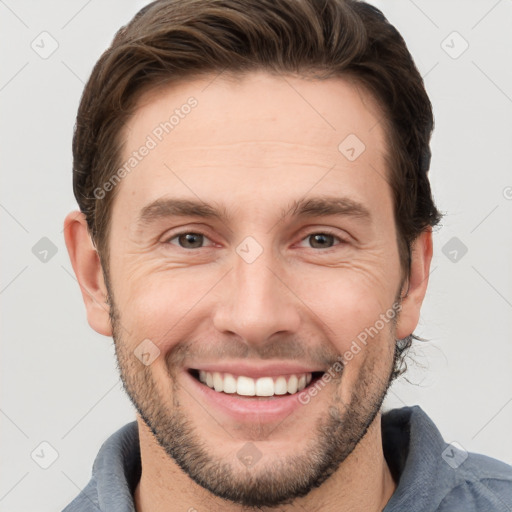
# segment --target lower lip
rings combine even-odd
[[[270,397],[241,397],[235,394],[229,394],[222,392],[218,392],[201,383],[186,371],[184,371],[185,377],[190,383],[194,392],[199,395],[203,402],[206,402],[207,408],[214,407],[222,413],[240,422],[246,423],[263,422],[269,423],[283,420],[290,415],[302,405],[298,398],[300,393]]]

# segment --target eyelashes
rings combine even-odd
[[[165,240],[165,243],[173,245],[185,250],[195,250],[208,247],[212,247],[216,244],[210,240],[207,235],[199,231],[183,231],[173,235]],[[321,245],[316,247],[309,246],[308,249],[317,249],[321,251],[325,251],[348,243],[345,239],[334,233],[329,230],[321,230],[308,233],[307,235],[301,238],[300,243],[308,242],[308,240],[312,241],[313,245],[318,243]],[[322,243],[321,240],[332,240],[333,244],[328,247],[322,247]],[[202,244],[207,240],[211,243],[206,246]],[[176,243],[172,242],[176,240]]]

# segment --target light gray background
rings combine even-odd
[[[63,217],[76,206],[71,190],[71,136],[79,98],[94,63],[122,25],[146,2],[83,0],[0,0],[1,68],[0,79],[2,179],[0,211],[2,230],[2,258],[0,288],[2,319],[0,424],[2,439],[0,461],[0,511],[60,511],[88,483],[94,459],[102,442],[113,432],[136,417],[117,375],[112,341],[95,333],[88,326],[80,293],[69,262],[62,234]],[[386,407],[420,404],[439,426],[447,442],[456,441],[469,451],[483,452],[512,464],[512,270],[512,0],[374,1],[403,35],[425,80],[435,111],[436,126],[432,146],[431,178],[438,207],[446,213],[442,228],[435,233],[435,252],[428,294],[417,333],[431,340],[415,349],[418,366],[410,367],[409,382],[402,380],[391,389]],[[60,45],[47,60],[31,48],[32,41],[42,47],[40,33],[46,30]],[[42,237],[50,238],[58,253],[42,263],[31,250]],[[469,249],[465,255],[458,249],[456,262],[450,245],[442,249],[454,236]],[[50,462],[51,451],[42,441],[49,442],[59,456],[48,469],[42,469],[31,456],[40,463]],[[455,31],[470,45],[463,54],[453,59],[465,44]]]

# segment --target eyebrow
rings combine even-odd
[[[362,204],[349,198],[341,197],[327,197],[322,196],[293,201],[288,209],[282,211],[282,217],[307,217],[320,216],[339,215],[355,217],[370,220],[371,216],[369,209]]]
[[[198,200],[179,199],[171,198],[160,198],[142,208],[139,215],[137,223],[140,225],[150,224],[155,221],[163,218],[174,217],[185,217],[189,216],[207,218],[215,218],[220,220],[224,220],[228,218],[226,211],[218,209],[213,206]]]
[[[138,219],[137,224],[141,226],[148,225],[158,220],[173,217],[199,217],[207,219],[216,219],[226,223],[230,217],[225,208],[219,208],[198,200],[171,198],[159,198],[141,209]],[[369,209],[360,203],[349,198],[341,197],[318,196],[318,197],[305,198],[293,201],[288,207],[281,210],[281,218],[307,218],[311,217],[339,215],[371,220],[371,215]]]

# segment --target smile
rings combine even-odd
[[[313,373],[306,373],[287,375],[261,377],[257,379],[242,375],[235,375],[227,373],[192,370],[192,375],[196,377],[201,383],[218,392],[243,396],[249,396],[270,397],[276,395],[296,394],[304,389],[313,379]],[[314,372],[320,375],[322,372]]]
[[[183,374],[189,390],[202,403],[204,408],[212,413],[216,410],[224,416],[232,417],[239,424],[263,423],[282,421],[294,411],[303,406],[299,398],[304,393],[320,379],[325,372],[319,368],[290,363],[275,363],[263,365],[257,365],[234,361],[229,363],[210,363],[195,367],[189,367]]]

